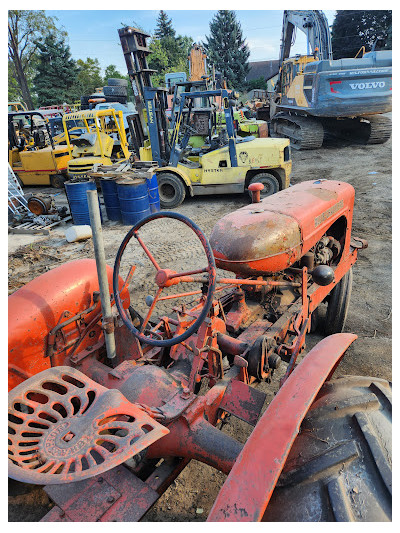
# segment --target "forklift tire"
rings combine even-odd
[[[113,96],[126,97],[127,95],[127,87],[119,85],[117,86],[107,86],[103,87],[103,90],[104,96]]]
[[[276,177],[269,173],[265,172],[261,172],[252,177],[247,186],[253,183],[261,183],[264,185],[264,189],[261,192],[261,200],[273,194],[277,193],[280,189],[279,181]],[[252,196],[250,191],[248,191],[251,198]]]
[[[164,172],[157,175],[158,185],[159,188],[160,204],[162,208],[174,208],[180,205],[183,201],[185,199],[186,193],[185,187],[183,181],[177,176],[171,173]]]
[[[128,85],[128,81],[125,79],[113,78],[109,78],[107,84],[108,82],[108,86],[122,86],[127,87]]]
[[[336,333],[340,333],[343,331],[347,315],[351,294],[353,278],[352,267],[342,278],[330,293],[328,303],[326,315],[324,323],[324,331],[325,335],[330,335]]]
[[[391,421],[391,386],[386,380],[372,377],[344,376],[329,381],[324,384],[303,421],[266,510],[262,521],[307,522],[370,522],[391,521],[392,480]]]
[[[63,189],[64,187],[64,182],[66,181],[66,177],[64,175],[60,174],[55,174],[50,177],[50,182],[51,186],[57,189]]]

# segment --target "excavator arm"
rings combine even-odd
[[[323,12],[315,10],[285,10],[284,12],[280,53],[280,67],[289,56],[291,48],[294,43],[295,37],[295,31],[298,27],[307,37],[308,55],[318,49],[318,53],[319,59],[332,59],[332,49],[330,32],[328,22]]]

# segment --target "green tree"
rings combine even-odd
[[[8,15],[8,56],[11,63],[11,72],[9,72],[9,86],[15,85],[15,80],[18,85],[23,100],[30,110],[34,107],[31,92],[31,80],[34,74],[34,64],[37,53],[37,39],[44,34],[56,31],[61,35],[66,35],[66,33],[57,29],[56,24],[57,17],[47,17],[44,10],[9,10]]]
[[[262,89],[267,90],[268,87],[267,82],[263,76],[259,77],[259,78],[248,81],[247,81],[245,86],[247,91],[250,91],[254,89]]]
[[[126,79],[126,76],[122,75],[117,69],[116,65],[110,64],[105,68],[104,81],[105,86],[109,82],[107,81],[109,78]]]
[[[38,59],[36,69],[36,74],[33,80],[35,90],[37,94],[40,105],[48,105],[59,104],[68,101],[70,97],[70,89],[74,84],[78,70],[75,62],[71,56],[69,47],[66,43],[64,37],[58,37],[55,33],[50,33],[37,43],[38,49]]]
[[[211,63],[214,63],[216,69],[221,72],[226,79],[230,88],[241,89],[244,85],[246,76],[249,70],[249,66],[248,61],[250,54],[249,48],[243,37],[241,26],[234,11],[226,10],[219,10],[210,23],[210,36],[206,36],[207,43],[203,43],[207,51]]]
[[[81,96],[92,94],[96,88],[103,86],[103,79],[101,75],[101,70],[99,62],[97,58],[86,58],[86,62],[78,58],[77,63],[78,70],[75,82],[70,92],[73,98],[78,98]]]
[[[162,9],[158,15],[156,28],[154,34],[155,38],[160,39],[168,37],[174,38],[176,33],[172,26],[172,20],[168,18],[167,14]]]
[[[355,56],[363,45],[367,51],[371,50],[374,43],[377,39],[381,39],[386,40],[389,48],[391,48],[392,22],[392,12],[389,10],[338,10],[332,27],[332,39],[333,57],[337,59]]]

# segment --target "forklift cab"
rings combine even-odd
[[[66,170],[69,154],[64,147],[55,144],[49,128],[48,122],[41,113],[34,111],[8,113],[8,133],[9,163],[23,185],[52,185],[56,187],[62,187],[64,179],[63,174]]]
[[[68,165],[68,173],[70,177],[80,177],[92,170],[94,164],[111,165],[114,159],[128,159],[130,155],[124,125],[123,112],[111,109],[97,109],[81,111],[64,115],[63,120],[64,133],[69,152],[72,158]],[[78,129],[82,132],[79,136],[73,134]]]

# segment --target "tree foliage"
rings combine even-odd
[[[37,42],[38,52],[38,58],[34,80],[34,87],[41,105],[53,105],[68,101],[70,94],[70,89],[73,87],[78,70],[74,60],[72,59],[69,46],[66,43],[64,37],[59,37],[55,33],[50,33],[41,40]]]
[[[266,90],[268,89],[268,85],[266,80],[262,75],[261,77],[246,82],[245,87],[247,91],[250,91],[254,89],[261,89]]]
[[[103,87],[103,78],[101,75],[101,70],[99,62],[97,58],[92,58],[88,57],[85,61],[78,59],[76,63],[77,67],[77,74],[74,85],[71,89],[71,94],[73,98],[77,98],[83,95],[89,95],[93,93],[97,87]]]
[[[153,36],[157,39],[162,39],[168,37],[174,38],[176,33],[172,25],[172,21],[162,9],[158,15],[156,28]]]
[[[207,51],[211,63],[213,63],[218,71],[222,72],[227,81],[230,88],[241,89],[244,85],[246,76],[249,70],[248,60],[250,55],[249,49],[243,37],[241,26],[234,11],[226,10],[219,10],[210,23],[210,35],[206,37],[207,42],[203,43]]]
[[[388,47],[391,48],[392,18],[392,12],[389,10],[338,10],[332,28],[332,41],[333,55],[335,59],[350,57],[354,57],[363,45],[368,52],[370,50],[377,39],[381,39],[386,40]]]
[[[110,64],[105,68],[104,81],[104,85],[106,85],[108,81],[109,78],[126,79],[127,79],[127,77],[121,74],[117,69],[116,65]]]
[[[168,18],[164,12],[161,10],[157,22],[157,26],[149,46],[152,54],[148,56],[148,62],[149,68],[156,70],[158,72],[152,76],[152,83],[156,86],[164,85],[166,81],[164,77],[166,73],[175,72],[186,72],[188,75],[188,62],[187,60],[188,52],[193,42],[192,38],[188,36],[176,35],[175,29],[172,26],[172,20]]]
[[[38,46],[37,41],[41,36],[48,33],[57,31],[62,35],[66,35],[66,33],[56,28],[56,17],[50,17],[46,15],[44,10],[9,10],[8,15],[9,32],[8,35],[8,56],[11,63],[11,76],[9,76],[9,87],[18,84],[21,96],[29,108],[33,108],[33,104],[31,92],[31,81],[34,74],[34,66],[37,55]]]

